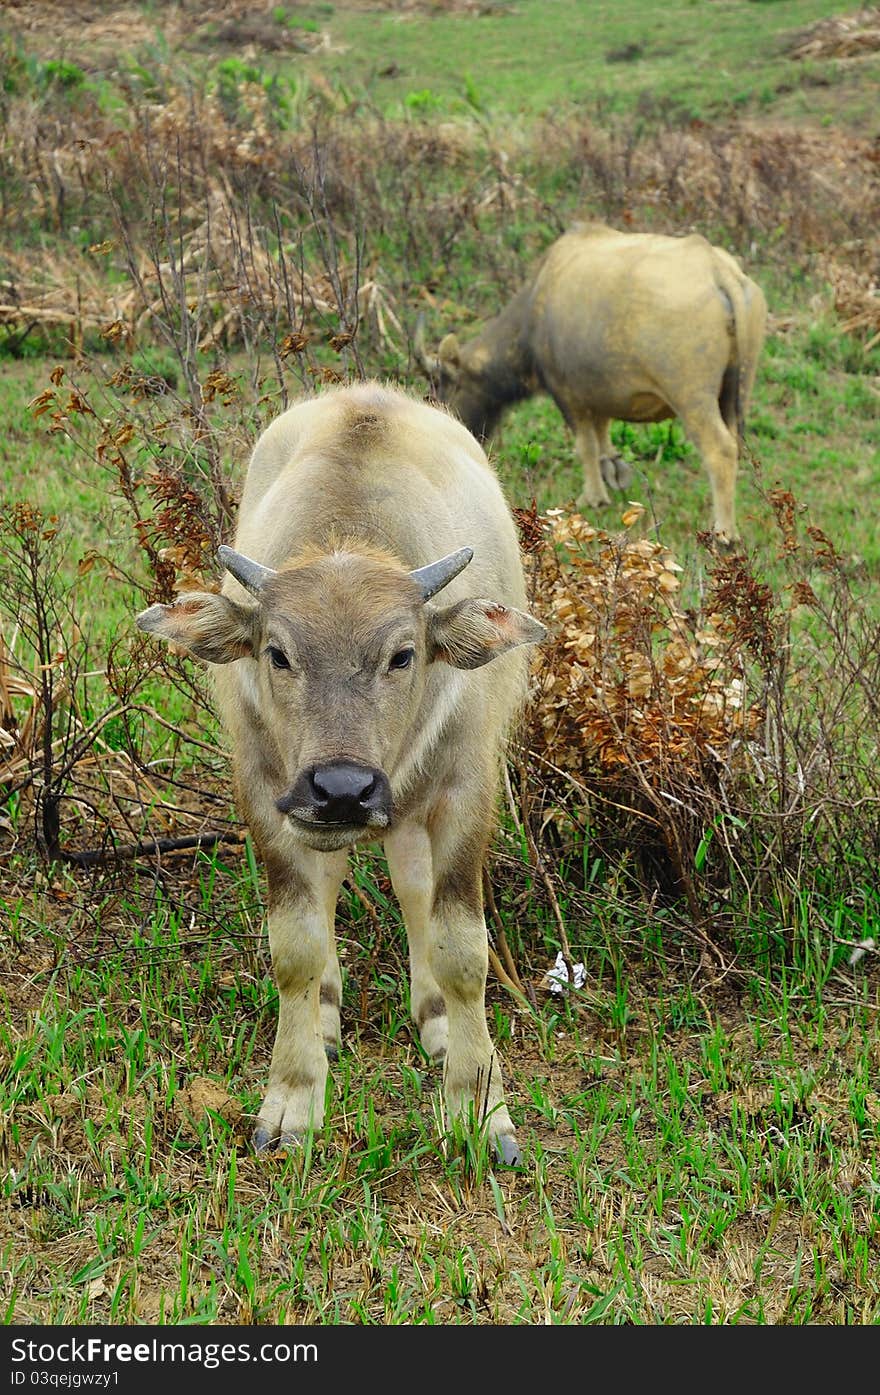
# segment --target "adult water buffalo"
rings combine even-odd
[[[488,1034],[484,1002],[488,955],[482,900],[482,866],[493,825],[504,740],[527,688],[527,646],[543,638],[544,627],[527,613],[517,531],[482,447],[452,415],[376,382],[324,392],[289,409],[264,431],[252,454],[240,505],[234,549],[221,547],[222,593],[190,592],[140,613],[138,626],[213,665],[219,711],[231,737],[237,801],[268,875],[270,949],[281,1005],[268,1085],[253,1137],[258,1149],[287,1144],[322,1123],[328,1054],[335,1054],[340,1030],[341,978],[334,937],[335,904],[353,844],[381,840],[408,934],[412,1011],[426,1054],[445,1061],[444,1086],[448,1114],[484,1117],[500,1158],[513,1163],[520,1157],[503,1090],[501,1064]]]
[[[415,346],[419,363],[435,384],[436,393],[480,440],[485,443],[507,406],[543,390],[553,398],[573,433],[585,476],[581,504],[593,508],[610,502],[606,485],[625,487],[630,469],[615,451],[609,435],[610,421],[649,422],[677,417],[703,459],[711,483],[715,532],[723,542],[735,539],[735,483],[743,426],[764,336],[767,308],[763,293],[728,253],[697,234],[679,237],[617,231],[600,223],[579,223],[553,243],[529,281],[482,331],[464,345],[448,333],[434,358],[427,356],[420,327]]]

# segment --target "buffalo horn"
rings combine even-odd
[[[433,563],[414,571],[410,572],[410,577],[420,586],[425,602],[449,583],[466,567],[473,557],[473,550],[465,546]]]
[[[218,559],[221,565],[246,589],[254,595],[259,596],[268,580],[278,574],[273,570],[247,557],[222,544],[218,550]]]

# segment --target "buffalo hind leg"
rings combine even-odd
[[[713,505],[713,527],[720,543],[729,545],[738,538],[735,520],[735,491],[738,463],[738,442],[725,423],[717,402],[710,398],[683,407],[676,412],[686,433],[699,453],[710,480]]]
[[[583,418],[572,421],[575,438],[575,448],[581,463],[583,472],[583,488],[577,502],[580,507],[595,508],[607,505],[611,502],[601,468],[600,434],[592,418]]]
[[[279,1015],[266,1092],[252,1137],[258,1152],[274,1146],[289,1146],[301,1140],[308,1130],[319,1128],[323,1122],[328,1067],[326,1045],[337,1045],[339,1015],[339,971],[333,943],[333,910],[347,862],[346,853],[323,854],[303,851],[297,855],[296,867],[285,866],[282,871],[269,859],[269,938],[273,969],[279,996]]]

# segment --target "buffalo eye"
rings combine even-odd
[[[396,652],[391,659],[389,665],[389,671],[403,670],[409,668],[413,661],[415,650],[411,647],[405,647]]]
[[[268,655],[271,663],[274,668],[280,670],[286,670],[290,668],[289,660],[282,650],[271,645],[267,650]]]

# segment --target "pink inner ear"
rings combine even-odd
[[[493,623],[499,623],[510,614],[507,607],[499,603],[485,608],[484,612],[488,620]]]

